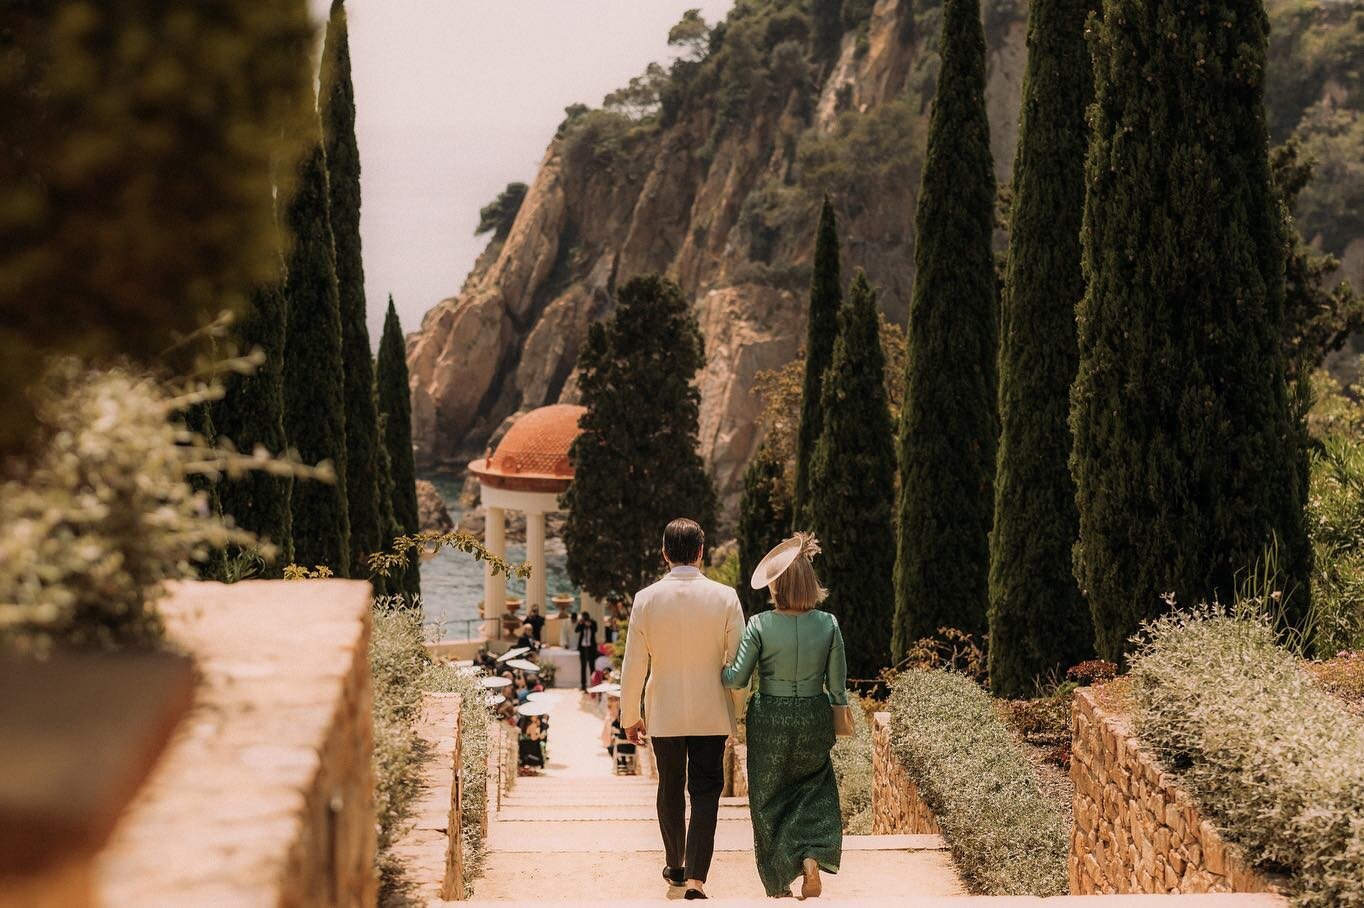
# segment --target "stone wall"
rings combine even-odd
[[[1070,892],[1075,895],[1277,892],[1271,881],[1251,868],[1236,846],[1225,841],[1211,823],[1202,818],[1190,798],[1133,734],[1126,719],[1099,706],[1094,689],[1082,689],[1075,694],[1072,723],[1073,743],[1071,777],[1075,785],[1074,818],[1069,862]]]
[[[747,744],[737,743],[731,738],[727,741],[724,762],[725,781],[723,795],[727,797],[739,797],[746,798],[748,794],[747,765]]]
[[[96,862],[95,891],[100,904],[146,908],[195,905],[373,906],[377,898],[375,808],[373,797],[371,692],[369,668],[370,586],[362,581],[316,580],[177,584],[162,606],[169,638],[194,656],[201,678],[193,707]]]
[[[940,834],[940,830],[933,814],[920,796],[915,783],[910,780],[904,767],[894,754],[891,743],[890,716],[889,712],[877,712],[873,718],[873,740],[872,835]]]

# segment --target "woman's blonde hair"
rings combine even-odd
[[[801,551],[789,567],[778,576],[769,586],[776,608],[794,611],[806,611],[812,609],[827,597],[827,590],[820,585],[810,559],[820,551],[818,543],[812,534],[797,533],[797,537],[801,539]]]

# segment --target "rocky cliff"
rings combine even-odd
[[[588,324],[611,313],[615,284],[641,272],[664,271],[690,295],[706,344],[707,364],[701,375],[701,444],[723,499],[733,506],[745,464],[759,441],[753,376],[796,357],[804,331],[804,301],[818,200],[827,192],[840,210],[846,274],[861,266],[881,289],[881,304],[891,318],[904,321],[913,277],[913,212],[937,62],[936,47],[941,0],[843,0],[843,32],[830,59],[817,57],[818,37],[802,0],[745,0],[724,22],[692,39],[671,70],[653,68],[597,110],[570,107],[513,219],[495,235],[458,294],[435,305],[408,343],[417,461],[425,469],[460,469],[518,412],[574,397],[574,363]],[[1306,145],[1324,164],[1303,222],[1330,251],[1345,253],[1347,270],[1364,271],[1364,228],[1350,199],[1364,199],[1364,175],[1359,164],[1364,128],[1355,73],[1364,49],[1364,2],[1274,0],[1276,69],[1286,71],[1270,101],[1277,141],[1310,126]],[[986,0],[983,5],[988,48],[988,96],[996,173],[1006,185],[1012,165],[1025,50],[1026,0]]]

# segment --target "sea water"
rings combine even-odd
[[[480,634],[479,605],[483,598],[484,566],[470,555],[454,549],[444,549],[436,555],[423,560],[421,568],[422,600],[425,620],[442,639],[460,639]],[[551,538],[546,541],[547,595],[577,595],[566,574],[566,558],[562,540]],[[445,476],[424,476],[437,487],[457,526],[464,513],[458,506],[461,488],[459,477]],[[508,542],[506,558],[515,565],[527,556],[524,543]],[[511,578],[507,583],[508,597],[524,598],[526,591],[525,579]]]

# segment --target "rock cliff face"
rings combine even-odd
[[[798,354],[804,331],[805,298],[818,200],[827,192],[839,208],[846,278],[858,266],[881,288],[881,304],[891,318],[904,322],[913,275],[913,216],[934,79],[940,0],[844,0],[846,30],[836,59],[823,64],[810,60],[806,4],[797,0],[761,0],[744,4],[711,33],[709,42],[649,87],[641,109],[574,110],[560,127],[508,233],[487,247],[459,293],[431,309],[408,343],[417,463],[424,469],[463,469],[510,417],[543,404],[575,400],[574,364],[589,323],[611,314],[616,283],[648,271],[664,272],[688,293],[706,342],[707,364],[700,376],[702,449],[724,503],[734,507],[744,466],[760,440],[756,420],[762,404],[751,391],[756,372],[779,367]],[[1012,167],[1025,48],[1026,0],[983,2],[988,49],[988,97],[996,175],[1006,184]]]

